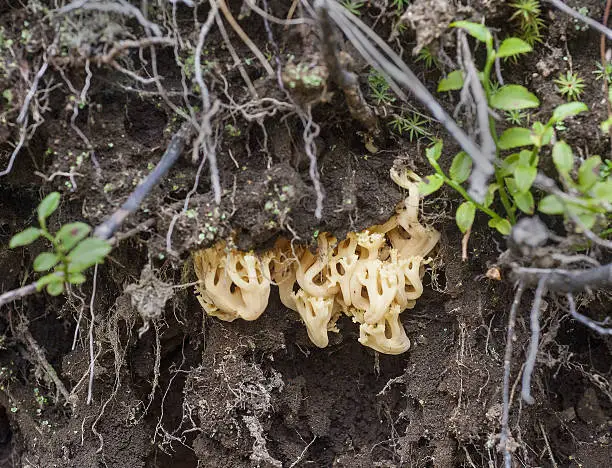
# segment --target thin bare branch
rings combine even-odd
[[[612,263],[605,265],[585,270],[575,270],[553,269],[537,268],[517,267],[513,269],[513,276],[525,282],[525,286],[532,286],[539,283],[542,277],[548,277],[547,287],[551,292],[570,293],[574,293],[590,289],[594,290],[608,288],[612,286]]]
[[[225,18],[232,27],[236,33],[258,59],[269,76],[274,76],[274,71],[263,54],[236,21],[226,4],[225,0],[216,0],[217,3]]]
[[[548,276],[542,276],[539,281],[536,290],[531,310],[530,319],[531,336],[527,356],[523,373],[521,395],[523,400],[530,405],[536,403],[530,393],[532,376],[536,362],[540,336],[540,312],[543,296],[546,292]]]
[[[600,334],[605,335],[612,335],[612,328],[603,327],[601,323],[596,322],[589,318],[577,312],[575,302],[572,293],[567,293],[566,296],[568,303],[571,317]]]
[[[107,220],[95,229],[94,235],[102,239],[109,239],[113,234],[122,224],[128,216],[136,211],[144,199],[178,159],[187,143],[192,135],[193,129],[190,122],[186,122],[181,128],[173,137],[166,151],[160,161],[153,170],[137,188],[132,193],[124,204]]]
[[[512,464],[512,454],[508,445],[510,433],[509,428],[510,394],[510,378],[512,354],[513,350],[514,332],[517,312],[519,307],[524,290],[524,283],[520,281],[510,310],[508,321],[506,344],[504,356],[503,389],[503,407],[501,423],[500,446],[503,451],[505,468],[511,468]]]
[[[32,283],[17,289],[9,291],[0,295],[0,307],[4,305],[24,297],[35,293],[37,289],[36,287],[36,283]]]

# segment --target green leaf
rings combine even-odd
[[[491,34],[487,27],[481,24],[465,21],[456,21],[452,23],[451,22],[450,27],[454,27],[464,29],[469,34],[473,37],[482,42],[486,43],[492,40]]]
[[[605,202],[612,203],[612,178],[608,178],[607,180],[598,182],[592,187],[591,191],[594,197]]]
[[[39,222],[43,227],[46,219],[58,208],[60,201],[60,194],[57,192],[52,192],[45,197],[40,203],[37,209]]]
[[[513,153],[505,158],[503,162],[504,162],[503,167],[499,169],[499,173],[501,177],[506,177],[514,173],[514,171],[519,162],[520,157],[519,153]]]
[[[463,88],[464,82],[463,74],[461,70],[456,70],[451,72],[444,78],[439,81],[437,89],[438,92],[442,92],[455,90],[459,90]]]
[[[564,141],[559,141],[553,146],[552,155],[553,161],[557,169],[560,174],[566,175],[573,169],[574,161],[573,153],[571,147]]]
[[[553,128],[545,125],[540,122],[535,122],[532,126],[532,140],[533,144],[541,148],[542,147],[548,145],[550,142],[554,133]]]
[[[462,233],[464,233],[472,226],[475,216],[476,208],[473,202],[466,201],[461,204],[457,209],[455,218],[456,218],[457,227],[458,226]]]
[[[581,102],[571,102],[560,105],[554,109],[551,119],[553,123],[556,123],[564,120],[570,117],[577,115],[582,112],[588,111],[587,105]]]
[[[577,215],[577,216],[580,220],[584,226],[585,229],[591,230],[595,224],[595,223],[597,219],[597,215],[594,213],[584,212]],[[583,228],[581,227],[583,226],[577,226],[576,228],[577,232],[581,232]]]
[[[514,177],[506,177],[504,180],[505,184],[508,189],[509,193],[514,195],[515,194],[519,193],[516,184]]]
[[[495,193],[499,188],[499,185],[495,183],[491,183],[493,184],[490,184],[487,190],[483,204],[485,207],[489,207],[493,202],[494,201]]]
[[[519,154],[519,158],[518,163],[519,166],[536,166],[538,162],[534,162],[534,164],[531,163],[532,152],[528,150],[521,150]]]
[[[540,105],[538,98],[524,87],[519,85],[507,85],[500,88],[496,93],[491,96],[490,103],[491,107],[502,110],[518,110],[537,107]]]
[[[531,132],[529,129],[518,127],[513,127],[505,130],[500,137],[498,141],[498,147],[503,150],[524,146],[529,146],[534,145],[531,136]]]
[[[529,166],[517,166],[514,172],[514,177],[517,189],[519,193],[523,193],[529,191],[537,175],[537,168]]]
[[[39,228],[29,227],[17,234],[12,237],[9,243],[9,247],[12,248],[28,245],[35,241],[41,236],[42,232]]]
[[[601,160],[600,156],[593,156],[586,159],[581,165],[578,171],[578,180],[581,190],[586,191],[590,189],[599,179],[599,167],[601,164]]]
[[[434,174],[424,178],[419,184],[419,192],[421,196],[426,196],[433,193],[439,189],[444,183],[444,179],[438,174]]]
[[[431,161],[437,161],[440,157],[442,153],[443,145],[443,144],[442,140],[437,139],[433,145],[429,147],[425,149],[427,150],[425,151],[427,159]]]
[[[460,184],[466,181],[470,174],[472,167],[472,160],[467,153],[461,150],[454,158],[451,165],[449,172],[451,179]]]
[[[588,211],[588,209],[570,204],[568,204],[567,209],[570,213],[576,216],[581,221],[585,228],[590,230],[594,225],[597,219],[597,215],[595,213]],[[576,228],[576,232],[582,232],[584,227],[577,225]]]
[[[503,218],[491,218],[488,223],[489,227],[494,228],[500,233],[505,236],[510,234],[512,226],[508,220]]]
[[[57,296],[63,293],[64,291],[64,283],[62,282],[55,282],[48,284],[46,289],[48,294],[52,296]]]
[[[81,222],[74,222],[62,226],[55,236],[55,239],[65,251],[69,251],[79,242],[86,237],[91,232],[91,227],[85,223]]]
[[[521,54],[527,53],[532,51],[534,49],[529,44],[521,39],[515,37],[511,37],[504,40],[497,51],[496,56],[499,57],[512,57]]]
[[[81,273],[73,273],[68,276],[68,282],[72,284],[81,284],[85,282],[86,280],[86,276]]]
[[[533,196],[530,191],[522,193],[517,193],[512,196],[516,204],[521,211],[527,214],[533,214],[535,205]]]
[[[70,264],[68,269],[69,273],[79,273],[88,268],[98,263],[102,263],[107,254],[113,249],[107,241],[93,237],[82,241],[69,253],[69,260]]]
[[[543,213],[552,215],[557,214],[563,214],[565,211],[565,207],[559,198],[554,195],[548,195],[540,200],[538,207],[539,211]]]
[[[37,291],[41,291],[44,287],[52,283],[62,283],[63,281],[63,276],[55,273],[51,273],[46,275],[39,279],[36,283],[36,287]]]
[[[49,252],[43,252],[37,256],[33,263],[34,270],[38,272],[47,271],[56,265],[59,261],[59,256],[53,253]]]

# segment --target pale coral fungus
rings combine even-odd
[[[280,238],[274,248],[262,255],[226,249],[224,241],[194,254],[195,271],[201,281],[197,288],[198,298],[207,313],[229,322],[236,319],[255,320],[264,312],[268,302],[271,284],[278,285],[281,302],[288,308],[297,312],[306,326],[309,338],[317,347],[326,347],[329,341],[328,331],[337,332],[336,322],[341,314],[349,315],[360,328],[359,343],[385,354],[401,354],[411,346],[399,317],[403,310],[413,308],[423,291],[422,279],[427,257],[439,240],[440,235],[436,230],[422,225],[418,219],[419,196],[417,186],[407,173],[392,172],[392,179],[410,192],[398,209],[397,213],[385,223],[357,233],[351,232],[340,242],[329,233],[320,233],[317,239],[318,247],[315,253],[304,247],[293,245],[288,239]]]

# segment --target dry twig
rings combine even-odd
[[[193,129],[190,122],[186,122],[181,128],[173,137],[166,151],[157,165],[139,186],[132,193],[124,204],[108,219],[95,229],[94,235],[102,239],[109,239],[113,234],[122,224],[128,216],[136,211],[144,199],[174,164],[178,159],[187,143],[192,135]]]
[[[508,321],[506,344],[504,356],[503,379],[503,404],[501,424],[500,447],[504,454],[504,458],[505,468],[511,468],[512,464],[512,453],[508,445],[510,433],[509,428],[510,394],[510,377],[514,335],[514,331],[517,313],[524,290],[524,283],[520,281],[510,310]]]
[[[530,392],[532,375],[536,362],[540,336],[540,310],[543,296],[546,292],[548,277],[543,275],[539,280],[532,305],[530,317],[531,336],[527,356],[523,373],[521,395],[523,400],[530,405],[536,403]]]

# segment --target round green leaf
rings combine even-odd
[[[473,202],[466,201],[461,204],[457,209],[456,214],[456,222],[458,226],[462,233],[464,233],[472,226],[475,216],[476,208]]]
[[[9,243],[9,247],[12,248],[28,245],[35,241],[41,236],[42,232],[39,228],[30,227],[12,237]]]
[[[470,174],[472,167],[472,160],[466,152],[462,151],[453,158],[453,160],[449,172],[451,179],[458,183],[462,183],[466,181]]]
[[[38,272],[47,271],[53,267],[59,262],[59,258],[56,254],[49,252],[43,252],[37,256],[33,263],[34,270]]]
[[[73,273],[68,276],[68,282],[72,284],[81,284],[85,282],[86,280],[86,276],[81,273]]]
[[[547,214],[562,214],[566,211],[564,205],[559,198],[553,195],[546,195],[539,203],[538,208],[540,212]]]
[[[564,141],[557,141],[553,147],[552,154],[553,161],[557,169],[560,174],[567,174],[573,169],[574,161],[573,153],[571,147]]]
[[[492,40],[492,36],[490,32],[487,27],[481,24],[467,21],[456,21],[450,24],[451,27],[461,28],[465,30],[469,34],[473,37],[482,42],[486,43],[491,40]]]
[[[554,109],[551,119],[555,123],[562,121],[568,118],[576,115],[582,112],[588,111],[587,105],[581,102],[571,102],[560,105]]]
[[[517,193],[512,196],[518,208],[523,212],[527,214],[533,214],[535,205],[533,196],[530,191],[522,193]]]
[[[442,92],[455,90],[459,90],[463,88],[464,82],[463,74],[461,70],[456,70],[451,72],[444,78],[439,81],[437,89],[438,92]]]
[[[503,235],[509,235],[511,230],[511,226],[510,222],[506,219],[500,218],[491,218],[488,223],[489,227],[494,228]]]
[[[510,57],[525,53],[531,52],[533,50],[531,46],[526,42],[521,39],[515,37],[511,37],[504,40],[497,51],[496,56],[499,57]]]
[[[57,192],[52,192],[45,197],[38,206],[37,210],[38,214],[38,218],[41,225],[43,225],[46,219],[58,208],[60,201],[60,194]]]
[[[597,182],[592,188],[591,191],[594,197],[609,203],[612,203],[612,178],[609,178],[604,181]]]
[[[437,161],[440,157],[442,153],[443,145],[443,141],[439,139],[435,141],[435,142],[432,146],[428,147],[425,151],[427,159],[431,161]]]
[[[48,284],[46,289],[48,294],[52,296],[57,296],[63,293],[64,289],[64,283],[62,282],[55,282]]]
[[[514,153],[504,158],[502,167],[499,170],[499,175],[502,177],[506,177],[514,173],[514,171],[520,160],[520,153]]]
[[[425,196],[435,192],[442,186],[444,181],[442,177],[438,174],[434,174],[424,178],[419,184],[419,189],[420,195]]]
[[[496,183],[491,183],[487,189],[487,193],[483,202],[484,207],[488,207],[494,202],[495,192],[499,189],[499,185]]]
[[[531,132],[529,129],[518,127],[513,127],[505,130],[500,137],[498,141],[498,147],[503,150],[524,146],[529,146],[534,145],[531,136]]]
[[[56,273],[51,273],[46,275],[39,279],[36,283],[36,287],[37,291],[41,291],[44,287],[52,283],[58,283],[56,282],[62,283],[63,281],[63,276]]]
[[[529,191],[537,175],[537,168],[529,166],[517,166],[514,172],[514,179],[516,184],[516,188],[519,193],[523,193]]]
[[[68,269],[70,273],[79,273],[88,268],[98,263],[102,263],[107,254],[113,249],[107,241],[93,237],[82,241],[70,252],[69,257],[70,264]]]
[[[491,97],[490,102],[491,107],[502,110],[517,110],[538,107],[540,104],[538,98],[524,87],[519,85],[507,85],[502,87]]]
[[[578,171],[578,180],[581,190],[586,191],[590,189],[600,178],[599,173],[599,168],[601,164],[601,160],[600,156],[593,156],[586,159],[581,165]]]
[[[68,251],[74,247],[79,242],[86,237],[91,232],[91,227],[85,223],[81,222],[74,222],[62,226],[57,233],[55,238],[58,243],[63,247],[64,251]]]

